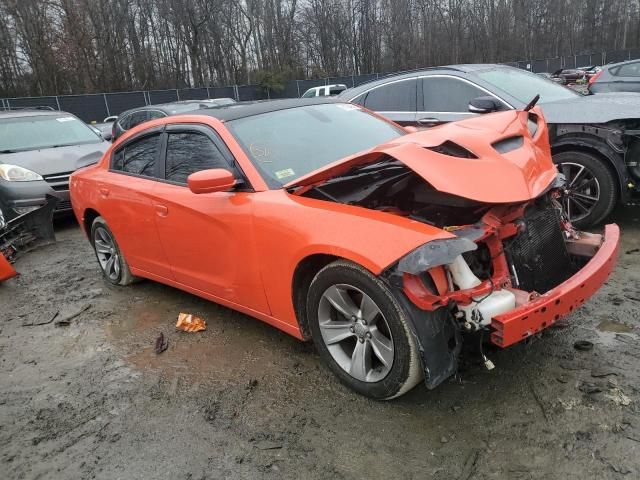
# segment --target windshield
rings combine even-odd
[[[540,94],[540,99],[537,104],[542,104],[560,100],[571,99],[581,95],[569,89],[532,73],[513,68],[497,68],[495,69],[477,72],[477,75],[485,81],[502,90],[525,104],[529,103],[536,95]]]
[[[0,119],[0,152],[25,151],[64,146],[93,143],[99,143],[103,141],[92,129],[74,116],[67,115],[55,116],[36,115],[29,116]]]
[[[343,158],[368,149],[406,134],[404,130],[363,111],[360,107],[349,104],[323,104],[285,109],[243,118],[227,122],[227,126],[271,188],[277,188],[311,172]]]

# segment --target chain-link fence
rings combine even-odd
[[[227,97],[240,101],[244,101],[299,97],[307,90],[313,87],[332,84],[344,84],[350,88],[376,79],[386,74],[370,74],[332,77],[321,79],[294,80],[286,82],[281,90],[276,91],[263,88],[258,85],[241,85],[195,88],[78,95],[69,95],[11,98],[0,99],[0,109],[32,107],[47,107],[72,113],[87,122],[100,122],[108,116],[118,115],[125,110],[136,107],[177,101]],[[563,68],[573,68],[612,63],[640,58],[640,48],[629,50],[611,51],[589,54],[564,56],[553,58],[512,62],[506,64],[537,73],[542,72],[552,73]]]

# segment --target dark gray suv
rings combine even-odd
[[[26,110],[0,111],[0,209],[6,221],[45,205],[47,194],[58,198],[56,214],[71,211],[69,195],[69,176],[77,169],[97,162],[110,145],[97,133],[74,115],[61,111]]]
[[[586,96],[527,71],[502,65],[477,64],[447,66],[392,75],[348,90],[339,95],[340,99],[360,104],[401,124],[426,128],[478,114],[507,109],[522,109],[537,95],[541,95],[538,104],[542,109],[548,124],[553,159],[567,180],[562,201],[568,217],[580,228],[601,222],[610,214],[617,202],[627,202],[640,194],[640,95],[633,93],[613,93]]]

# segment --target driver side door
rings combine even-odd
[[[244,306],[268,315],[269,310],[261,279],[253,232],[253,194],[245,180],[241,188],[233,191],[198,194],[192,193],[187,185],[187,178],[191,173],[212,168],[224,168],[232,171],[237,178],[242,179],[244,175],[236,169],[231,154],[219,136],[210,127],[188,124],[167,125],[164,134],[161,159],[161,179],[154,191],[153,203],[157,228],[163,249],[168,259],[175,280],[185,286],[226,301]]]

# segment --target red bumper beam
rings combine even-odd
[[[592,296],[605,282],[614,268],[618,254],[620,231],[618,226],[614,224],[605,226],[602,244],[595,254],[583,268],[570,278],[558,286],[533,300],[493,319],[491,324],[493,331],[491,335],[491,342],[504,348],[520,341],[543,330],[571,312]]]

